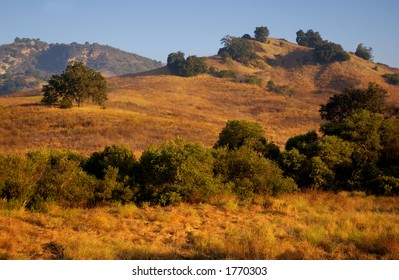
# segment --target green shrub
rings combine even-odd
[[[34,210],[42,210],[45,202],[55,202],[63,207],[88,207],[93,203],[94,195],[94,190],[98,181],[84,172],[80,166],[83,157],[78,153],[69,151],[42,149],[27,153],[27,159],[33,166],[40,166],[40,175],[36,183],[35,188],[27,207]]]
[[[311,131],[304,134],[295,136],[288,139],[284,148],[288,151],[293,149],[297,149],[300,153],[305,155],[309,157],[316,155],[318,151],[317,150],[317,145],[316,145],[319,138],[316,132],[317,131]]]
[[[86,207],[90,205],[93,199],[94,189],[97,181],[80,169],[80,162],[82,158],[79,154],[68,151],[62,151],[42,149],[27,153],[27,155],[4,155],[0,156],[0,163],[2,167],[0,171],[0,187],[1,197],[11,204],[15,207],[25,207],[29,209],[40,211],[45,210],[46,202],[55,202],[63,207]]]
[[[244,80],[243,82],[246,83],[254,85],[256,85],[260,86],[262,84],[262,80],[259,78],[255,76],[251,75],[252,76],[247,76]]]
[[[277,85],[271,80],[269,80],[267,84],[267,90],[278,94],[287,95],[290,97],[294,96],[296,94],[296,90],[293,88],[291,88],[287,85]]]
[[[236,73],[234,71],[230,70],[221,70],[217,72],[214,72],[213,75],[220,78],[236,78]]]
[[[220,177],[224,183],[234,183],[233,191],[242,199],[247,199],[252,197],[255,195],[275,195],[279,193],[296,191],[297,187],[294,181],[290,178],[284,177],[282,171],[277,164],[263,157],[248,147],[244,146],[234,150],[229,150],[225,148],[221,148],[214,151],[215,162],[214,167],[215,175]]]
[[[134,193],[131,187],[127,184],[118,180],[119,175],[118,168],[108,165],[108,166],[104,173],[104,178],[98,182],[94,191],[94,202],[97,206],[97,204],[106,204],[109,202],[115,202],[126,203],[133,200]]]
[[[217,142],[214,147],[216,148],[225,146],[231,149],[235,149],[240,147],[246,144],[252,145],[256,149],[260,150],[262,146],[266,141],[264,136],[265,132],[260,123],[243,120],[228,120],[226,125],[219,134],[219,138]]]
[[[381,76],[385,79],[386,79],[386,81],[390,84],[395,85],[399,85],[399,74],[397,73],[393,73],[391,74],[385,74]]]
[[[33,164],[28,161],[25,156],[17,154],[10,154],[8,155],[0,155],[0,198],[11,204],[17,208],[24,208],[30,201],[35,189],[37,181],[40,177],[42,172],[40,170],[41,167]]]
[[[124,146],[113,145],[105,147],[103,151],[99,152],[95,152],[86,160],[84,162],[82,166],[85,171],[96,176],[99,179],[104,179],[106,172],[109,167],[117,168],[118,172],[117,180],[120,182],[124,181],[126,177],[132,175],[135,167],[138,163],[135,156],[129,148]]]
[[[167,142],[159,147],[149,147],[144,151],[140,160],[143,180],[140,191],[140,201],[149,201],[158,204],[164,205],[176,203],[183,201],[191,203],[196,203],[205,201],[210,197],[217,187],[217,183],[213,177],[213,158],[211,152],[201,145],[187,142],[179,138],[174,141]]]

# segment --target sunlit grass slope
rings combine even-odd
[[[151,144],[158,144],[167,140],[180,136],[189,141],[201,142],[207,146],[212,146],[218,138],[218,134],[228,119],[243,119],[260,122],[266,131],[266,138],[283,147],[288,138],[312,130],[317,130],[320,124],[319,105],[326,102],[328,97],[348,86],[367,87],[369,82],[377,82],[389,90],[391,102],[399,102],[399,87],[386,84],[381,74],[398,72],[399,70],[364,60],[351,54],[351,60],[340,63],[324,64],[315,63],[312,49],[299,46],[281,39],[270,38],[266,44],[256,43],[255,48],[260,60],[250,65],[244,65],[234,61],[223,62],[216,56],[207,58],[206,63],[216,71],[231,70],[236,74],[236,79],[218,78],[208,75],[186,78],[172,76],[165,67],[140,74],[108,79],[109,89],[109,99],[105,110],[89,105],[68,110],[38,106],[41,97],[18,94],[0,98],[0,151],[25,151],[40,147],[69,148],[88,153],[99,150],[108,145],[115,144],[124,144],[139,152]],[[256,86],[244,82],[249,76],[256,77],[259,82]],[[267,86],[270,80],[275,86],[285,89],[280,92],[271,91]],[[34,91],[30,91],[28,95],[34,95]]]
[[[249,206],[239,206],[231,200],[221,201],[209,204],[138,208],[133,205],[118,206],[89,209],[61,209],[55,206],[49,209],[49,213],[34,213],[27,211],[0,209],[0,259],[7,259],[399,259],[399,208],[398,198],[378,198],[361,194],[308,192],[299,194],[291,194],[255,202]]]

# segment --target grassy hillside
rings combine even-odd
[[[180,136],[190,141],[201,142],[208,146],[213,145],[226,121],[230,119],[246,119],[260,122],[266,131],[266,138],[282,146],[289,137],[314,129],[318,129],[320,122],[318,110],[320,104],[325,103],[331,94],[339,92],[347,86],[366,87],[369,82],[377,82],[390,91],[390,100],[397,104],[399,100],[399,87],[387,83],[380,75],[388,73],[398,73],[399,69],[394,69],[367,61],[352,55],[349,61],[339,63],[323,64],[315,63],[312,50],[283,40],[269,39],[267,43],[254,42],[257,53],[260,58],[255,64],[247,66],[231,60],[224,63],[218,56],[207,58],[207,65],[217,70],[232,70],[236,75],[235,79],[217,78],[209,75],[187,78],[171,76],[166,68],[161,68],[137,75],[109,78],[109,100],[105,111],[89,105],[81,109],[63,110],[38,106],[40,98],[31,91],[28,97],[19,94],[1,98],[0,150],[5,151],[26,150],[36,147],[70,148],[85,152],[92,152],[114,143],[125,144],[138,151],[142,150],[150,144],[155,144]],[[258,84],[246,84],[246,79],[251,76],[256,77]],[[273,82],[274,89],[268,87],[269,80]]]
[[[59,205],[48,203],[44,214],[32,212],[11,205],[5,201],[0,201],[0,259],[399,259],[398,198],[368,196],[362,193],[304,191],[299,193],[281,195],[277,197],[258,197],[251,202],[240,202],[234,197],[214,197],[209,204],[150,207],[145,203],[139,208],[131,204],[82,209],[78,208],[63,208]],[[266,138],[282,147],[289,137],[320,128],[319,105],[326,102],[331,94],[341,91],[346,86],[367,87],[369,82],[377,82],[390,91],[389,99],[393,103],[399,104],[399,87],[387,84],[380,75],[388,73],[398,73],[398,69],[365,61],[352,55],[349,62],[326,64],[316,64],[311,50],[282,40],[269,39],[269,43],[257,44],[257,53],[261,58],[253,65],[246,66],[233,61],[222,62],[218,56],[206,58],[207,64],[217,71],[224,70],[234,71],[236,78],[218,78],[208,74],[189,78],[176,77],[170,74],[166,67],[135,75],[108,78],[109,96],[106,110],[93,105],[69,109],[50,108],[40,105],[39,90],[0,97],[0,152],[24,152],[41,147],[72,149],[88,154],[113,144],[126,144],[138,154],[152,144],[159,144],[179,136],[187,140],[213,146],[227,120],[242,119],[260,122],[266,132]]]
[[[313,192],[285,195],[256,202],[249,206],[239,206],[231,201],[220,201],[214,205],[190,205],[182,204],[178,206],[137,208],[133,205],[107,207],[91,209],[61,209],[55,205],[46,213],[34,213],[17,210],[0,209],[0,259],[395,259],[399,259],[398,198],[379,198],[353,193],[321,193]]]
[[[40,96],[0,98],[0,102],[3,106],[0,127],[0,150],[6,151],[15,150],[27,150],[38,147],[70,148],[86,152],[97,150],[114,143],[125,144],[136,150],[142,150],[150,144],[156,144],[180,136],[190,141],[201,142],[210,147],[216,142],[221,129],[229,119],[246,119],[261,122],[267,133],[266,138],[283,146],[287,138],[296,134],[317,128],[319,124],[318,109],[319,101],[312,99],[292,98],[267,92],[258,86],[239,83],[206,75],[192,78],[184,78],[167,75],[135,76],[108,79],[110,91],[106,111],[90,105],[65,111],[57,108],[49,108],[37,105],[40,100]]]

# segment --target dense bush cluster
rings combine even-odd
[[[387,91],[374,83],[365,89],[345,89],[341,94],[332,96],[326,104],[321,106],[321,116],[326,122],[320,127],[320,133],[313,131],[289,138],[282,153],[274,143],[266,141],[264,128],[258,123],[242,120],[229,120],[221,131],[218,140],[211,150],[199,144],[187,142],[179,138],[156,147],[149,146],[138,160],[129,148],[115,145],[86,157],[76,152],[45,149],[40,149],[24,154],[0,154],[0,203],[9,207],[26,208],[38,211],[45,211],[47,206],[54,202],[62,207],[91,207],[113,203],[125,203],[129,202],[165,205],[183,202],[192,203],[213,202],[223,197],[233,197],[241,201],[250,201],[260,197],[309,188],[338,191],[343,190],[355,190],[378,195],[399,195],[399,122],[397,118],[398,108],[386,104]]]
[[[380,195],[399,195],[399,141],[397,137],[399,130],[399,123],[396,117],[397,108],[385,104],[385,97],[387,92],[376,84],[370,84],[367,89],[346,89],[342,94],[333,96],[326,105],[322,105],[320,112],[322,117],[328,121],[320,127],[321,137],[314,131],[306,134],[293,137],[287,141],[285,149],[280,158],[280,164],[286,175],[292,177],[301,188],[312,187],[331,190],[358,190]]]
[[[242,38],[234,37],[230,36],[226,36],[220,40],[225,47],[219,49],[218,54],[223,60],[227,60],[229,58],[235,60],[244,64],[248,64],[252,61],[256,60],[258,57],[255,52],[253,44],[250,40]]]
[[[298,31],[296,40],[298,44],[304,46],[314,48],[314,53],[318,62],[323,63],[328,63],[336,61],[346,61],[350,59],[350,57],[348,53],[344,51],[341,45],[331,42],[322,39],[319,32],[315,32],[311,29],[305,33],[302,29]]]
[[[179,52],[169,54],[167,60],[167,66],[169,70],[170,70],[172,74],[184,77],[190,77],[209,72],[208,71],[208,68],[203,58],[198,57],[194,55],[192,56],[188,56],[186,60],[183,52],[177,51]]]
[[[221,133],[221,138],[215,145],[215,149],[209,149],[199,144],[187,142],[179,138],[156,147],[148,147],[138,160],[128,147],[116,146],[106,147],[103,151],[95,152],[88,157],[74,152],[45,149],[35,150],[24,155],[16,154],[0,154],[0,198],[11,207],[25,207],[32,210],[45,211],[48,203],[55,203],[63,207],[91,207],[113,203],[135,202],[139,204],[146,202],[154,204],[165,205],[183,202],[194,203],[209,202],[215,197],[234,196],[242,200],[250,200],[257,196],[274,195],[283,192],[291,192],[296,190],[297,186],[293,180],[284,176],[283,172],[272,158],[277,159],[280,150],[272,143],[267,143],[262,127],[257,123],[236,120],[229,121]],[[230,135],[236,135],[231,139],[225,139]]]

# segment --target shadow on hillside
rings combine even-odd
[[[279,66],[285,68],[294,68],[306,65],[314,65],[316,62],[312,49],[301,49],[289,53],[286,55],[276,55],[274,59],[267,59],[267,63],[272,66]]]

